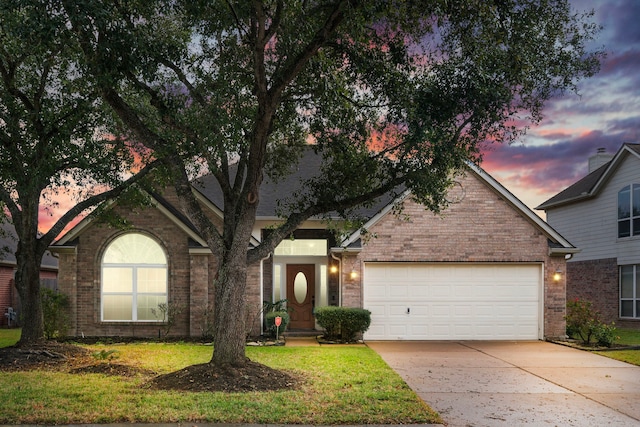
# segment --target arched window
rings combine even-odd
[[[102,262],[101,293],[101,320],[106,321],[162,321],[158,305],[167,302],[167,258],[161,246],[154,239],[139,233],[128,233],[117,238],[109,244],[103,256]]]
[[[618,237],[621,238],[640,235],[640,183],[626,186],[618,192]]]

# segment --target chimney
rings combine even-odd
[[[602,147],[597,149],[597,153],[589,158],[588,164],[589,168],[589,173],[590,173],[611,161],[613,157],[613,155],[606,153],[606,148]]]

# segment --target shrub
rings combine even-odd
[[[51,339],[66,336],[70,324],[69,315],[69,303],[68,296],[48,288],[41,288],[41,298],[43,314],[43,324],[45,339]]]
[[[371,320],[370,311],[358,308],[328,306],[326,307],[320,307],[315,310],[316,319],[319,325],[325,329],[325,338],[330,339],[339,340],[347,342],[354,341],[357,335],[365,332],[369,328]]]
[[[613,322],[610,325],[602,323],[598,325],[594,333],[597,344],[601,346],[607,347],[611,347],[613,343],[618,337],[616,337],[616,329]]]
[[[566,327],[568,337],[578,338],[586,345],[590,345],[593,338],[598,345],[610,347],[615,339],[615,328],[613,324],[607,325],[602,322],[599,313],[593,309],[591,301],[576,299],[567,303]]]
[[[272,311],[265,314],[265,319],[267,328],[266,329],[270,332],[271,336],[276,337],[276,333],[282,334],[285,331],[290,319],[289,313],[286,311]],[[281,317],[282,321],[279,328],[276,327],[275,322],[275,317]]]

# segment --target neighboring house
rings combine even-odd
[[[582,250],[567,263],[567,299],[584,299],[592,302],[595,309],[601,312],[606,322],[614,321],[618,326],[640,328],[640,144],[624,144],[615,155],[607,154],[602,148],[589,161],[590,166],[588,175],[542,204],[538,208],[546,211],[548,223]]]
[[[366,308],[372,312],[372,323],[364,339],[398,340],[459,339],[536,339],[565,336],[565,256],[578,250],[486,173],[471,164],[451,193],[453,203],[440,216],[427,211],[407,194],[400,200],[384,200],[360,212],[369,219],[366,238],[357,231],[338,242],[322,220],[309,219],[268,257],[249,268],[247,298],[249,318],[254,333],[260,333],[259,309],[263,301],[287,300],[292,309],[290,329],[315,330],[314,307],[333,305]],[[123,335],[158,336],[162,327],[162,317],[156,307],[165,301],[181,310],[171,331],[172,335],[199,336],[207,330],[213,299],[212,283],[216,273],[216,261],[200,236],[178,208],[176,194],[169,189],[152,195],[153,206],[139,211],[124,210],[115,203],[111,207],[129,220],[131,227],[122,231],[83,220],[50,248],[60,256],[59,288],[70,296],[72,304],[72,335],[97,336]],[[277,201],[292,192],[305,176],[318,170],[318,158],[307,154],[293,175],[276,184],[266,179],[262,186],[252,244],[257,244],[278,220],[275,210]],[[220,225],[224,209],[217,184],[208,176],[193,182],[194,193],[215,223]],[[401,216],[392,209],[395,201],[405,203]]]
[[[17,239],[15,229],[12,224],[4,223],[0,223],[0,326],[16,326],[19,319],[20,304],[14,282],[14,278],[16,267],[15,251],[17,247]],[[43,285],[55,289],[58,266],[58,260],[48,251],[46,251],[41,264],[40,274],[40,278]],[[10,318],[7,314],[11,311],[16,313]]]

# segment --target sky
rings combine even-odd
[[[594,21],[604,27],[592,47],[604,47],[606,55],[596,76],[582,81],[579,86],[580,96],[570,94],[550,100],[545,107],[543,120],[515,143],[508,145],[493,145],[484,154],[482,168],[490,174],[528,206],[533,209],[551,197],[588,174],[588,158],[597,152],[597,148],[605,148],[608,153],[615,154],[623,143],[640,142],[640,24],[640,0],[570,0],[576,10],[595,10]],[[544,211],[535,212],[544,217]]]
[[[529,129],[528,133],[511,145],[493,144],[485,153],[481,167],[532,209],[586,175],[588,171],[588,158],[600,148],[605,148],[608,153],[614,154],[624,142],[640,142],[640,51],[640,0],[570,0],[576,11],[595,10],[594,20],[604,27],[592,48],[604,47],[607,56],[601,64],[601,70],[597,75],[580,83],[580,96],[569,94],[549,101],[544,110],[544,117],[540,124]],[[46,230],[73,203],[69,197],[60,195],[56,208],[48,212],[41,212],[40,220],[41,230]],[[544,218],[544,211],[534,211]]]

